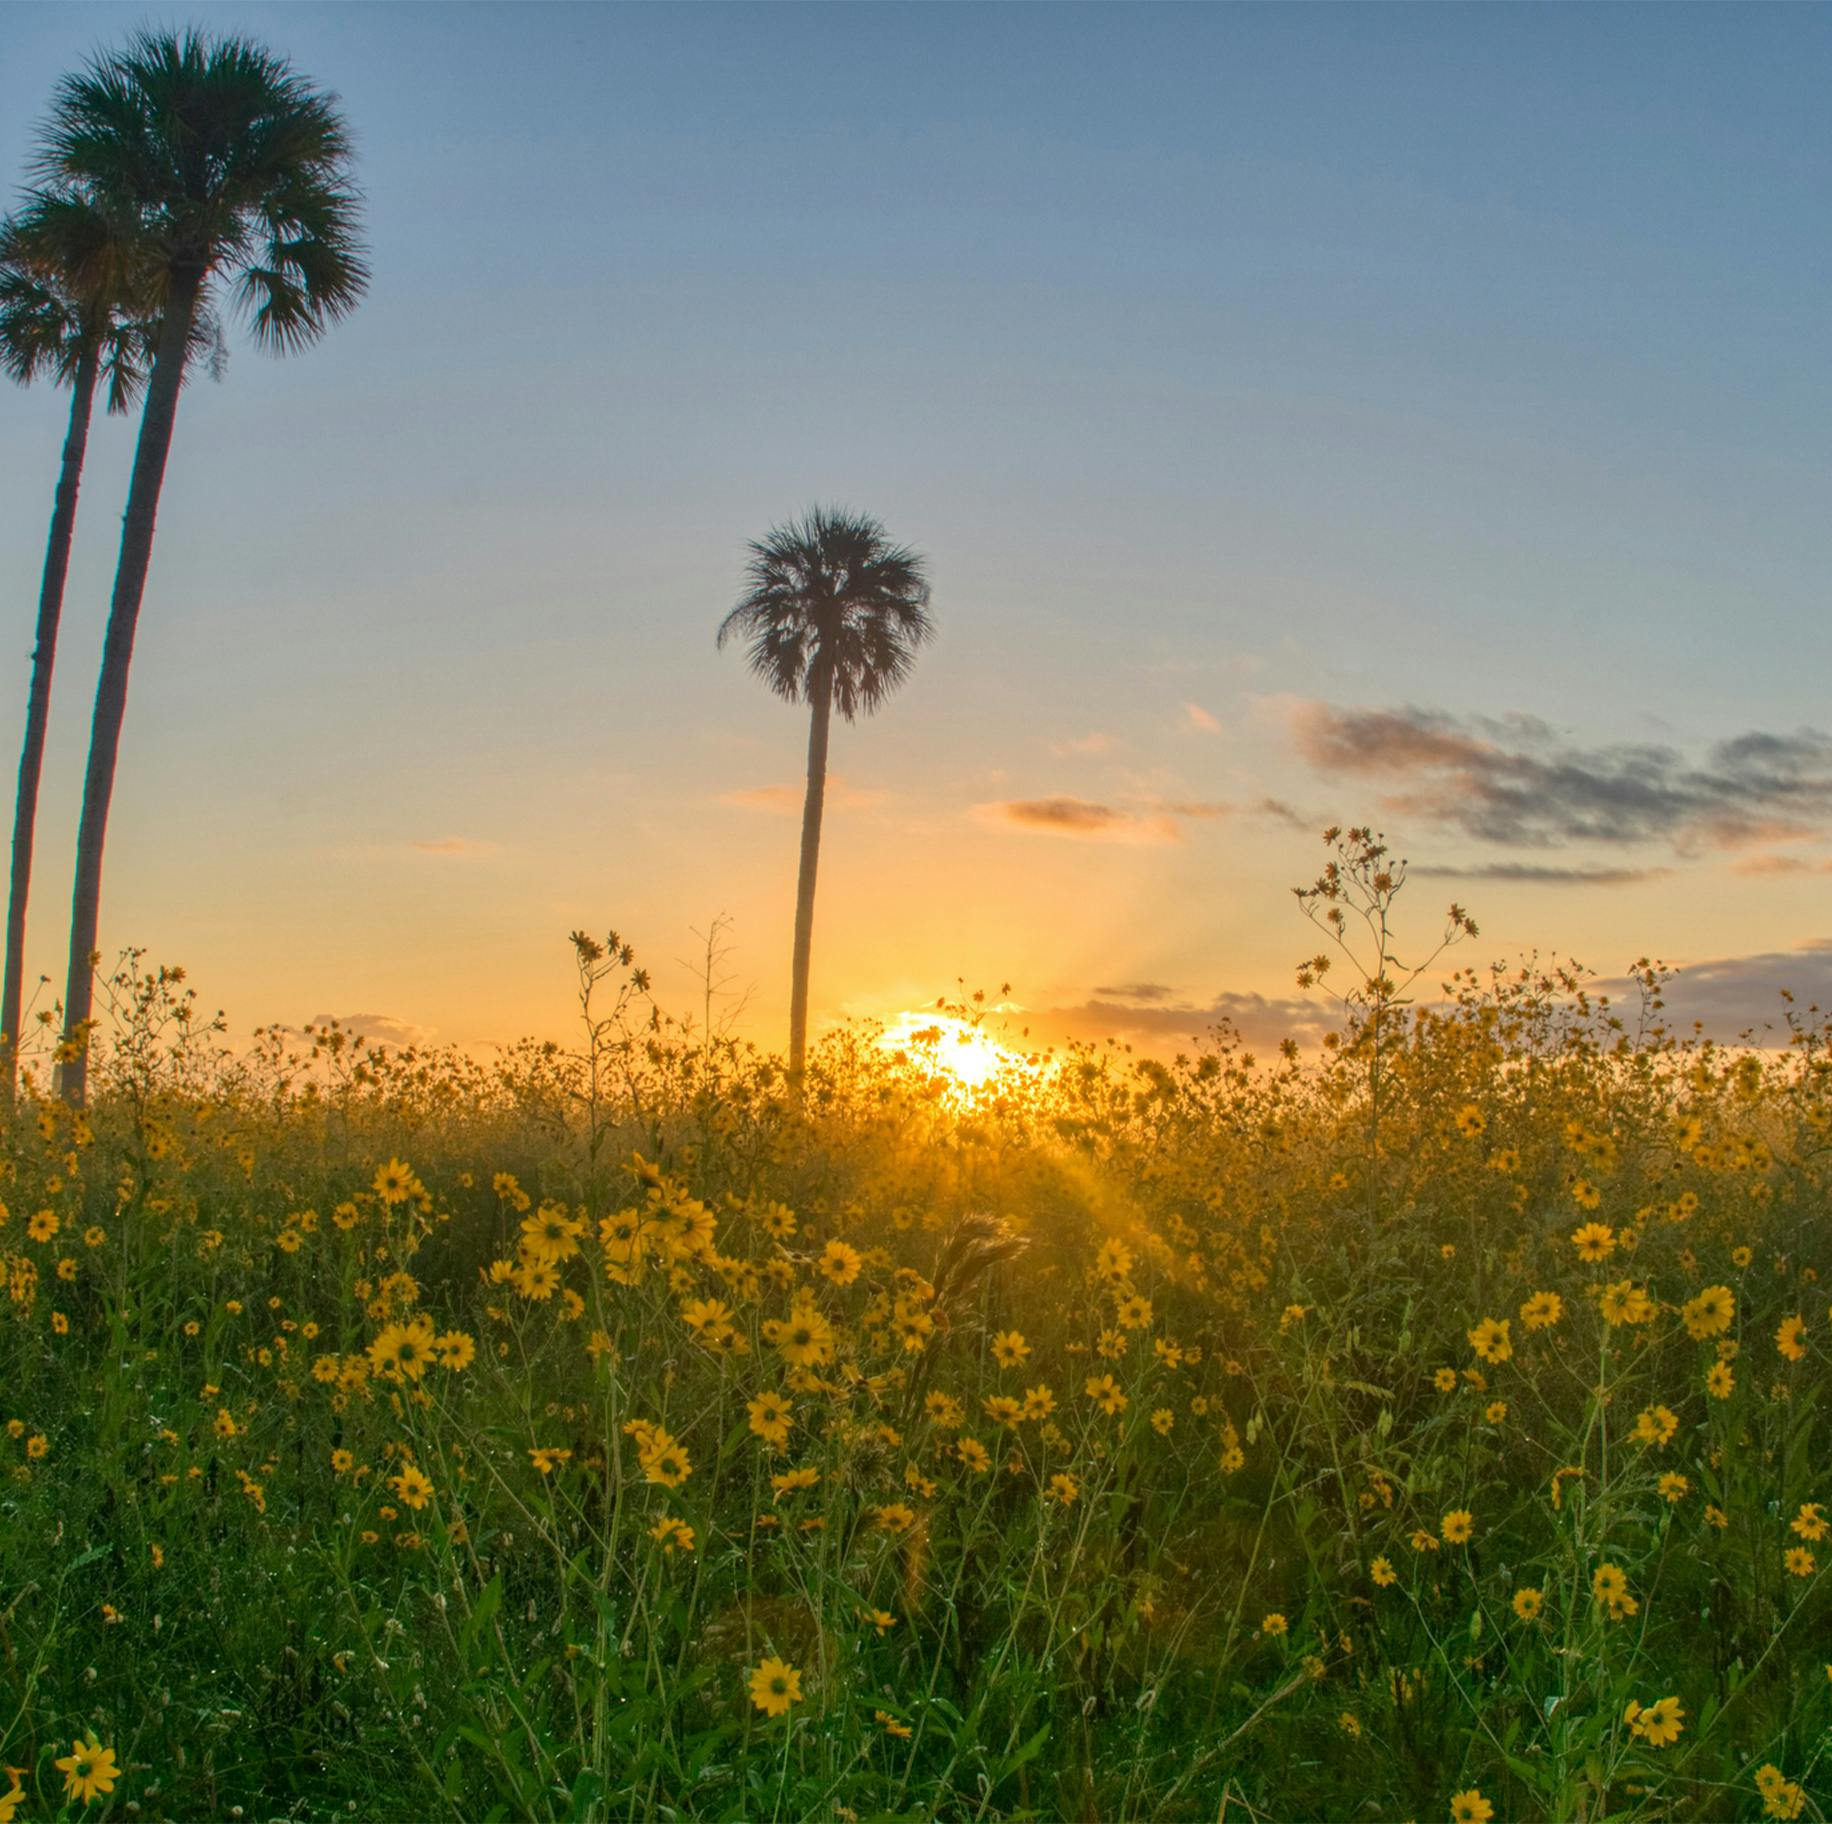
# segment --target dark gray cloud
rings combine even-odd
[[[1092,991],[1094,998],[1105,1001],[1118,1001],[1149,1004],[1167,1001],[1175,996],[1176,990],[1169,985],[1156,983],[1136,983],[1128,985],[1096,987]]]
[[[1340,776],[1387,778],[1395,787],[1381,802],[1387,811],[1435,823],[1479,839],[1516,847],[1553,847],[1569,842],[1643,843],[1663,840],[1681,852],[1816,834],[1832,826],[1832,739],[1812,729],[1786,734],[1754,732],[1714,744],[1697,763],[1667,745],[1622,743],[1587,748],[1565,742],[1544,722],[1530,716],[1460,717],[1415,707],[1363,711],[1310,701],[1292,711],[1292,729],[1300,751],[1317,769]]]
[[[1784,992],[1792,994],[1794,1010],[1805,1017],[1811,1008],[1832,1009],[1832,937],[1806,941],[1794,949],[1707,960],[1682,967],[1666,988],[1664,1017],[1670,1027],[1683,1030],[1698,1021],[1709,1036],[1728,1043],[1749,1032],[1760,1042],[1786,1041]],[[1620,1000],[1633,1000],[1635,985],[1625,978],[1598,983],[1597,987]]]
[[[1669,876],[1673,870],[1664,867],[1624,868],[1543,865],[1522,863],[1494,863],[1464,867],[1416,865],[1409,869],[1410,876],[1420,878],[1517,883],[1523,884],[1612,886],[1636,884]]]
[[[1132,1043],[1148,1051],[1164,1052],[1191,1044],[1223,1022],[1233,1025],[1247,1046],[1265,1053],[1289,1037],[1310,1048],[1318,1045],[1327,1032],[1341,1029],[1332,1005],[1306,999],[1223,992],[1205,1002],[1170,998],[1172,992],[1156,984],[1145,984],[1152,992],[1148,999],[1121,998],[1114,991],[1096,989],[1085,1002],[1027,1010],[1021,1018],[1034,1043],[1113,1038]]]

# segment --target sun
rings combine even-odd
[[[1026,1057],[1000,1044],[983,1029],[956,1017],[940,1013],[908,1011],[889,1023],[878,1041],[885,1050],[907,1052],[936,1073],[951,1080],[956,1089],[975,1092],[1005,1072],[1029,1067]]]

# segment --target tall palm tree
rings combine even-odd
[[[118,221],[76,195],[39,189],[0,228],[0,370],[23,385],[44,377],[71,390],[71,404],[41,581],[24,735],[17,784],[3,973],[0,979],[0,1101],[11,1102],[23,1001],[24,946],[38,797],[58,634],[92,409],[98,383],[105,383],[107,410],[125,413],[143,384],[150,354],[144,322],[135,312],[133,263]]]
[[[65,1018],[63,1091],[73,1104],[84,1100],[104,843],[134,644],[178,398],[199,315],[223,286],[248,319],[256,341],[281,354],[305,347],[357,304],[367,286],[349,132],[334,99],[294,73],[288,62],[247,39],[145,32],[61,84],[38,146],[38,175],[131,219],[149,261],[157,324],[95,703],[79,830]]]
[[[735,638],[747,642],[750,667],[779,697],[810,706],[810,728],[792,962],[789,1063],[792,1082],[799,1084],[805,1067],[812,927],[832,710],[850,721],[875,711],[911,671],[916,651],[932,634],[925,560],[905,547],[894,546],[878,520],[836,508],[818,507],[751,544],[745,592],[718,628],[718,647]]]

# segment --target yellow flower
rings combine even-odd
[[[1658,1479],[1657,1488],[1659,1494],[1670,1503],[1677,1503],[1689,1492],[1690,1484],[1686,1476],[1677,1472],[1664,1472]]]
[[[1519,1307],[1524,1329],[1534,1331],[1556,1325],[1563,1317],[1563,1299],[1558,1293],[1542,1291],[1534,1294]]]
[[[1590,1263],[1600,1262],[1613,1253],[1617,1245],[1614,1232],[1608,1225],[1592,1221],[1581,1226],[1572,1233],[1570,1239],[1581,1260]]]
[[[1477,1106],[1471,1102],[1460,1108],[1455,1117],[1455,1124],[1459,1134],[1466,1138],[1478,1138],[1485,1132],[1487,1124],[1486,1118]]]
[[[1735,1318],[1735,1296],[1729,1288],[1721,1284],[1706,1288],[1681,1307],[1681,1315],[1690,1336],[1697,1340],[1704,1340],[1729,1330]]]
[[[992,1340],[991,1348],[995,1360],[1001,1368],[1010,1368],[1020,1365],[1031,1353],[1030,1345],[1022,1334],[1015,1330],[1005,1330],[996,1334]]]
[[[1790,1523],[1790,1530],[1798,1536],[1811,1542],[1822,1542],[1832,1529],[1825,1517],[1820,1503],[1805,1503],[1800,1506],[1797,1515]]]
[[[1629,1702],[1625,1718],[1632,1734],[1654,1748],[1670,1746],[1683,1731],[1685,1713],[1677,1696],[1668,1696],[1645,1708],[1636,1701]]]
[[[416,1510],[423,1509],[434,1494],[433,1483],[415,1466],[410,1464],[405,1466],[400,1474],[389,1478],[390,1485],[404,1505]]]
[[[1286,1616],[1282,1613],[1274,1611],[1266,1614],[1262,1620],[1260,1631],[1268,1637],[1281,1637],[1287,1634],[1289,1626]]]
[[[1096,1402],[1107,1415],[1112,1416],[1124,1411],[1129,1404],[1129,1399],[1109,1373],[1098,1376],[1088,1376],[1085,1383],[1085,1391],[1088,1397]]]
[[[788,1320],[777,1329],[776,1346],[790,1367],[805,1368],[821,1365],[831,1357],[834,1343],[832,1327],[820,1313],[807,1305],[792,1307]]]
[[[1125,1280],[1130,1273],[1133,1263],[1133,1255],[1123,1242],[1116,1238],[1111,1238],[1102,1245],[1096,1257],[1096,1271],[1104,1279],[1116,1282]]]
[[[1144,1328],[1150,1324],[1154,1312],[1150,1300],[1140,1295],[1134,1294],[1121,1302],[1117,1308],[1116,1321],[1123,1329],[1134,1330]]]
[[[836,1286],[843,1287],[850,1285],[858,1277],[863,1265],[863,1256],[846,1242],[835,1239],[827,1243],[817,1264],[818,1271]]]
[[[368,1347],[367,1353],[372,1371],[392,1380],[416,1382],[423,1378],[429,1365],[438,1357],[438,1344],[432,1320],[422,1313],[407,1324],[391,1323],[385,1325]]]
[[[1613,1327],[1646,1323],[1654,1316],[1656,1307],[1644,1289],[1637,1287],[1630,1281],[1624,1280],[1605,1285],[1599,1298],[1599,1308],[1606,1322]]]
[[[1485,1318],[1466,1333],[1472,1348],[1481,1359],[1492,1364],[1508,1362],[1512,1354],[1509,1320]]]
[[[1078,1499],[1080,1491],[1079,1485],[1074,1476],[1065,1472],[1057,1472],[1050,1477],[1048,1488],[1049,1496],[1065,1506],[1071,1505]]]
[[[1442,1518],[1440,1531],[1445,1542],[1452,1545],[1467,1543],[1473,1534],[1473,1514],[1468,1510],[1459,1509],[1447,1512]]]
[[[1370,1576],[1375,1585],[1382,1588],[1390,1587],[1397,1582],[1397,1574],[1389,1558],[1382,1556],[1377,1556],[1370,1565]]]
[[[1729,1398],[1734,1391],[1735,1383],[1734,1372],[1728,1364],[1721,1361],[1713,1364],[1706,1374],[1706,1389],[1711,1396],[1721,1400]]]
[[[1453,1824],[1487,1824],[1494,1818],[1494,1807],[1477,1789],[1471,1788],[1453,1795],[1450,1804],[1450,1816]]]
[[[1512,1601],[1513,1612],[1522,1620],[1531,1620],[1537,1617],[1543,1607],[1544,1599],[1542,1590],[1536,1587],[1524,1587],[1516,1591]]]
[[[791,1705],[802,1700],[801,1673],[787,1662],[778,1658],[767,1658],[752,1672],[749,1683],[749,1694],[754,1707],[771,1718],[786,1714]]]
[[[1638,1613],[1639,1601],[1630,1594],[1625,1573],[1616,1565],[1607,1562],[1600,1565],[1593,1574],[1592,1585],[1594,1598],[1607,1610],[1611,1620],[1624,1620]]]
[[[74,1743],[72,1753],[55,1761],[54,1766],[66,1776],[65,1794],[67,1798],[79,1800],[86,1805],[99,1796],[106,1796],[112,1791],[120,1772],[112,1749],[91,1741]]]
[[[1803,1340],[1806,1328],[1804,1318],[1796,1313],[1783,1320],[1775,1335],[1776,1348],[1789,1362],[1798,1362],[1804,1359],[1807,1353]]]
[[[1814,1553],[1803,1547],[1793,1547],[1784,1552],[1784,1564],[1790,1574],[1799,1577],[1810,1577],[1816,1572],[1816,1559]]]
[[[386,1205],[395,1206],[405,1202],[414,1194],[417,1184],[411,1167],[393,1157],[376,1172],[372,1186],[375,1195]]]
[[[789,1401],[781,1395],[772,1391],[765,1391],[751,1400],[747,1407],[749,1429],[774,1449],[782,1449],[786,1446],[793,1419],[793,1409]]]
[[[875,1720],[880,1723],[888,1735],[900,1739],[908,1739],[914,1734],[909,1725],[883,1710],[875,1710],[874,1715]]]

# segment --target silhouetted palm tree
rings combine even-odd
[[[131,221],[149,259],[157,325],[96,697],[79,832],[65,1020],[64,1094],[75,1104],[83,1100],[104,843],[134,642],[178,398],[197,319],[219,285],[229,285],[258,342],[282,353],[306,346],[357,303],[368,284],[350,170],[352,141],[334,99],[296,75],[286,61],[245,38],[145,32],[61,84],[38,150],[38,174]]]
[[[78,196],[38,190],[0,228],[0,368],[21,385],[46,377],[72,394],[41,584],[16,800],[3,974],[0,980],[0,1099],[10,1101],[15,1089],[15,1066],[23,999],[24,947],[38,796],[61,612],[94,396],[103,382],[109,412],[126,412],[144,381],[150,354],[145,323],[135,313],[133,263],[118,222]]]
[[[805,1066],[813,910],[826,780],[831,712],[836,708],[848,721],[873,712],[910,673],[917,648],[932,634],[924,559],[890,542],[883,525],[870,517],[819,506],[751,545],[746,591],[718,628],[718,646],[734,638],[747,642],[751,669],[786,701],[809,704],[811,719],[793,947],[789,1058],[791,1079],[799,1083]]]

